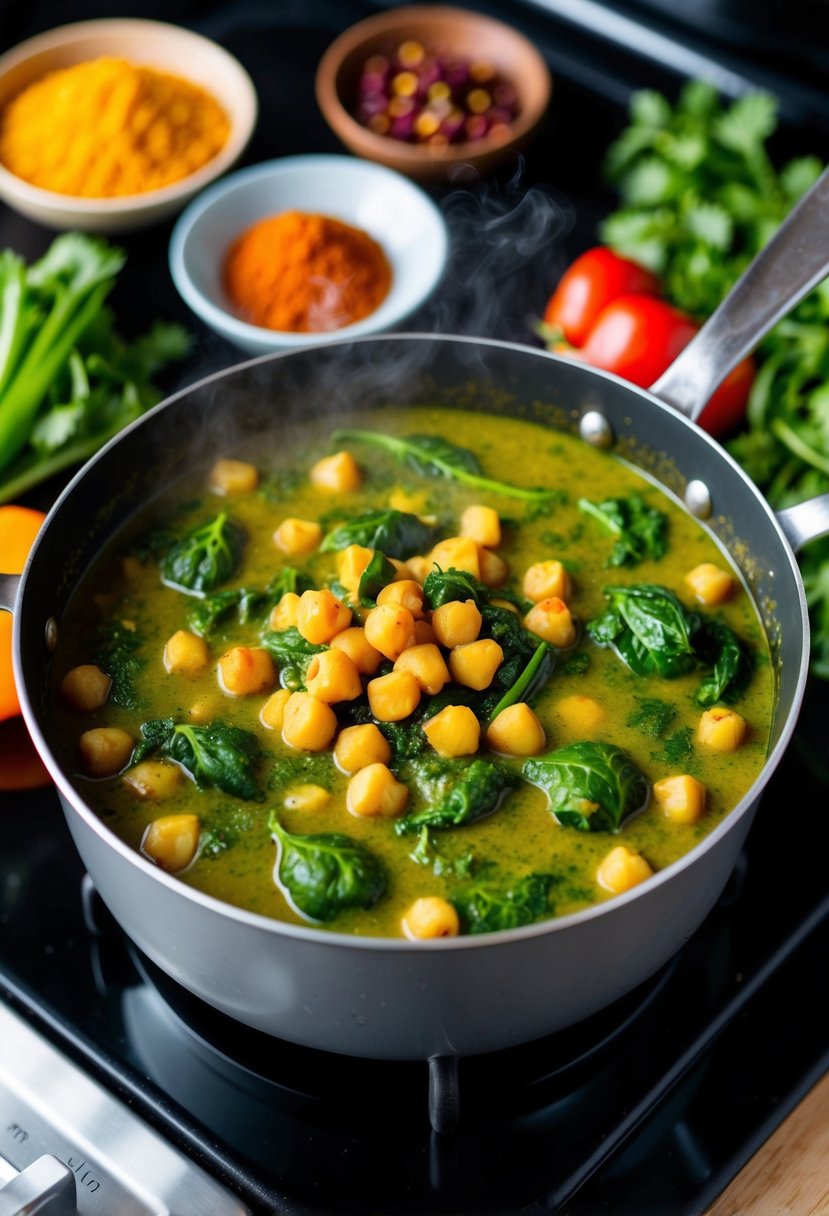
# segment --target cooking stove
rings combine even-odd
[[[826,1029],[829,822],[824,734],[829,688],[811,687],[794,743],[771,782],[730,883],[705,923],[661,973],[608,1009],[569,1030],[505,1052],[429,1063],[356,1060],[300,1048],[240,1026],[180,988],[126,941],[84,874],[52,790],[0,797],[0,1216],[29,1211],[136,1216],[334,1216],[351,1213],[384,1216],[598,1216],[701,1214],[829,1066]],[[439,299],[424,308],[411,326],[529,341],[528,319],[567,260],[593,240],[596,221],[610,204],[597,177],[601,151],[624,123],[623,105],[633,86],[673,90],[691,63],[730,91],[771,71],[734,49],[690,42],[648,23],[641,5],[614,3],[600,29],[593,0],[532,4],[475,4],[530,31],[556,74],[556,91],[548,128],[519,167],[485,183],[458,183],[435,194],[444,205],[456,247],[456,262]],[[313,70],[323,50],[338,30],[374,10],[367,3],[303,0],[268,7],[218,2],[196,8],[170,1],[141,13],[190,24],[236,53],[254,77],[264,114],[247,159],[336,148],[312,101]],[[126,238],[130,258],[112,301],[127,330],[146,326],[146,308],[194,327],[166,274],[167,227]],[[774,78],[786,121],[780,138],[794,151],[827,152],[829,99],[778,67]],[[34,3],[8,13],[7,44],[64,20],[104,15],[105,6]],[[41,253],[51,235],[0,208],[0,240],[30,257]],[[203,332],[179,383],[237,361],[238,353]],[[52,484],[31,497],[31,505],[46,506],[60,487]],[[640,46],[620,36],[632,20],[640,21]]]

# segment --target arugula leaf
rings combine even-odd
[[[667,552],[667,537],[668,519],[666,513],[647,505],[639,495],[632,495],[626,498],[609,498],[597,504],[583,497],[578,500],[579,508],[596,519],[618,539],[606,564],[613,567],[634,565],[646,559],[660,560]]]
[[[252,732],[216,721],[203,726],[176,723],[171,719],[156,719],[141,725],[142,740],[133,752],[133,763],[156,751],[180,764],[200,788],[214,786],[229,794],[247,800],[259,800],[262,796],[254,774],[263,755],[257,738]]]
[[[340,550],[354,544],[381,551],[388,557],[393,557],[401,560],[430,549],[437,539],[438,530],[422,521],[418,516],[388,508],[376,508],[364,512],[342,523],[327,534],[320,547],[323,552]]]
[[[485,477],[476,456],[467,449],[456,446],[439,435],[416,435],[400,438],[358,428],[346,428],[335,431],[332,435],[332,443],[362,442],[385,450],[401,463],[407,465],[424,476],[448,478],[475,488],[531,502],[543,501],[555,497],[557,492],[545,489],[518,487]]]
[[[633,584],[626,586],[605,587],[604,594],[610,601],[610,607],[603,615],[587,623],[586,632],[600,646],[611,646],[620,658],[638,675],[659,675],[665,678],[673,678],[693,670],[697,662],[691,639],[695,618],[688,614],[674,593],[666,588],[649,584]]]
[[[420,831],[423,827],[434,828],[456,827],[471,823],[492,813],[499,808],[510,791],[521,782],[515,771],[502,764],[481,759],[466,761],[449,761],[434,756],[410,762],[409,772],[427,803],[424,808],[406,816],[395,823],[395,833],[400,836]]]
[[[330,921],[349,908],[371,908],[383,897],[388,885],[385,866],[366,846],[342,833],[294,835],[282,826],[275,811],[270,813],[268,826],[279,846],[279,860],[275,876],[294,908],[304,917],[321,922]]]
[[[261,636],[261,644],[269,652],[279,668],[280,683],[282,687],[295,691],[304,688],[305,674],[312,658],[329,648],[324,645],[308,642],[294,625],[285,630],[277,631],[265,630]]]
[[[162,580],[168,585],[187,594],[201,595],[232,577],[240,562],[245,536],[244,531],[223,512],[214,518],[198,526],[175,543],[164,557],[161,568]]]
[[[524,778],[543,789],[549,796],[553,813],[560,824],[582,831],[618,831],[625,820],[646,806],[650,795],[650,785],[643,773],[624,751],[614,745],[585,741],[565,746],[543,756],[526,760],[521,768]]]
[[[533,873],[517,879],[480,881],[471,886],[459,888],[451,894],[451,901],[458,913],[464,933],[476,934],[516,928],[534,922],[552,914],[553,910],[549,901],[549,892],[557,880],[554,875],[542,873]]]

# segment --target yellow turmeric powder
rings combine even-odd
[[[249,323],[276,330],[299,332],[326,332],[351,324],[372,313],[387,295],[391,282],[391,269],[382,247],[363,231],[326,216],[291,211],[263,219],[244,231],[230,246],[224,264],[225,288],[240,316]]]
[[[38,187],[63,194],[87,197],[110,197],[139,194],[171,184],[191,174],[215,156],[227,140],[231,126],[226,113],[214,96],[182,78],[112,57],[103,57],[52,72],[27,86],[0,111],[0,162],[11,172]]]

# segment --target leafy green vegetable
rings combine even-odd
[[[360,578],[358,590],[358,596],[362,604],[367,605],[373,604],[381,590],[388,584],[394,580],[396,572],[394,566],[382,552],[375,550]]]
[[[423,828],[451,828],[474,822],[496,811],[510,791],[521,783],[518,775],[504,764],[480,759],[465,761],[451,761],[432,756],[410,762],[409,770],[427,804],[424,808],[396,821],[395,830],[399,836],[419,831]]]
[[[489,601],[491,591],[469,572],[451,567],[446,571],[435,565],[427,575],[423,585],[424,598],[432,611],[448,602],[472,600],[478,605]]]
[[[663,749],[667,761],[673,765],[685,765],[693,753],[693,733],[691,727],[683,727],[665,740]]]
[[[650,584],[634,584],[626,586],[605,587],[604,594],[610,601],[610,607],[604,614],[588,623],[586,629],[591,639],[601,646],[611,646],[632,671],[641,676],[655,674],[669,679],[693,670],[697,662],[691,640],[693,622],[674,593],[666,588]]]
[[[474,934],[511,929],[532,923],[552,913],[548,895],[557,878],[550,874],[534,873],[521,878],[498,881],[479,880],[473,885],[452,891],[451,900],[459,915],[464,933]]]
[[[554,661],[552,648],[542,641],[518,678],[504,694],[491,711],[489,719],[493,719],[506,708],[521,701],[528,701],[546,682],[552,673]]]
[[[473,850],[469,847],[457,856],[447,856],[431,837],[428,826],[421,829],[417,843],[408,856],[414,862],[429,867],[436,876],[452,876],[469,878],[477,866],[477,859]]]
[[[305,673],[312,658],[326,650],[327,646],[310,643],[294,625],[285,630],[279,631],[266,630],[261,636],[261,644],[269,652],[279,668],[280,682],[282,686],[293,691],[304,688]]]
[[[624,498],[610,498],[596,504],[585,498],[578,499],[578,507],[596,519],[617,538],[614,547],[606,564],[612,567],[635,565],[646,559],[657,560],[662,558],[667,550],[668,517],[665,513],[649,505],[637,494]]]
[[[224,808],[202,820],[199,842],[199,857],[213,859],[236,847],[255,830],[255,819],[246,808],[236,807]]]
[[[124,252],[101,239],[70,232],[56,238],[42,258],[28,267],[11,249],[0,252],[0,502],[16,498],[32,486],[72,464],[81,463],[123,427],[160,399],[151,378],[163,364],[186,353],[190,341],[181,327],[156,324],[149,333],[128,346],[115,332],[113,316],[103,303],[124,263]]]
[[[137,632],[126,628],[120,620],[112,619],[98,631],[96,639],[96,662],[112,681],[109,701],[126,709],[136,709],[141,707],[143,700],[138,691],[136,681],[145,664],[145,659],[140,655],[141,639]]]
[[[697,652],[701,659],[713,665],[713,670],[696,691],[695,700],[700,706],[709,707],[722,700],[733,699],[743,689],[750,678],[753,666],[751,654],[734,632],[720,620],[706,619],[695,634],[694,641]]]
[[[322,551],[340,550],[355,544],[382,551],[386,556],[401,559],[426,551],[434,545],[438,534],[437,529],[423,522],[418,516],[388,508],[369,509],[342,523],[327,534],[320,547]]]
[[[523,777],[547,791],[552,810],[559,823],[583,831],[618,831],[624,821],[647,804],[651,786],[644,775],[626,753],[614,745],[586,741],[571,744],[540,757],[526,760],[522,768]]]
[[[134,764],[154,751],[174,761],[186,770],[200,788],[214,786],[229,794],[247,800],[261,799],[261,793],[254,773],[263,755],[257,738],[252,732],[216,721],[203,726],[176,723],[170,718],[151,720],[141,725],[142,739],[132,754]]]
[[[298,912],[308,918],[322,922],[330,921],[348,908],[372,908],[380,899],[388,888],[384,865],[368,848],[344,834],[336,833],[309,835],[293,835],[282,826],[275,811],[269,817],[269,827],[279,845],[278,882]]]
[[[382,449],[423,476],[448,478],[475,488],[531,502],[541,502],[556,497],[557,491],[538,488],[522,488],[485,477],[474,453],[451,443],[438,435],[416,435],[400,438],[357,428],[335,430],[331,440],[336,444],[347,442],[362,442]]]
[[[644,734],[652,738],[661,738],[674,720],[677,713],[677,707],[671,703],[663,701],[657,698],[636,698],[638,706],[637,710],[628,718],[627,725],[639,730]]]
[[[164,557],[161,568],[163,581],[168,585],[189,594],[202,595],[233,576],[241,558],[245,535],[241,527],[229,519],[226,513],[222,512],[213,519],[198,526],[174,544]]]
[[[243,588],[222,591],[193,600],[188,613],[188,623],[193,631],[203,637],[209,637],[219,624],[234,615],[240,624],[245,624],[254,618],[270,611],[286,593],[301,594],[314,586],[312,580],[292,567],[286,567],[262,590]]]

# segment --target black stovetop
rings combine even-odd
[[[829,822],[824,810],[829,779],[820,730],[829,706],[829,689],[811,688],[793,747],[773,778],[734,876],[710,917],[672,963],[642,989],[582,1025],[544,1041],[459,1063],[460,1122],[453,1136],[435,1134],[429,1122],[427,1065],[348,1060],[302,1049],[241,1029],[179,989],[129,946],[89,890],[52,790],[0,797],[0,995],[257,1211],[299,1215],[452,1213],[677,1216],[702,1212],[829,1065],[825,1021],[828,900],[824,893]],[[531,32],[557,75],[550,122],[522,160],[487,181],[433,191],[447,213],[456,249],[451,287],[416,317],[413,326],[532,341],[528,327],[565,262],[594,239],[595,222],[610,203],[599,182],[600,153],[624,122],[623,104],[632,86],[677,89],[678,75],[533,5],[481,4]],[[313,101],[313,67],[335,33],[374,8],[360,0],[267,4],[167,2],[141,12],[190,25],[221,41],[252,72],[263,113],[247,161],[306,151],[339,151]],[[155,315],[181,319],[198,336],[194,354],[170,389],[239,359],[239,353],[202,329],[176,296],[166,270],[167,225],[124,239],[130,258],[112,301],[127,330],[147,325],[146,299]],[[829,148],[829,100],[804,107],[802,90],[783,106],[791,121],[782,134],[792,152]],[[61,21],[111,13],[107,6],[38,4],[14,7],[2,35],[7,44]],[[31,257],[44,249],[51,235],[0,206],[0,241]],[[46,505],[59,487],[52,484],[32,495],[32,505]],[[712,48],[712,75],[721,79],[720,59]]]

